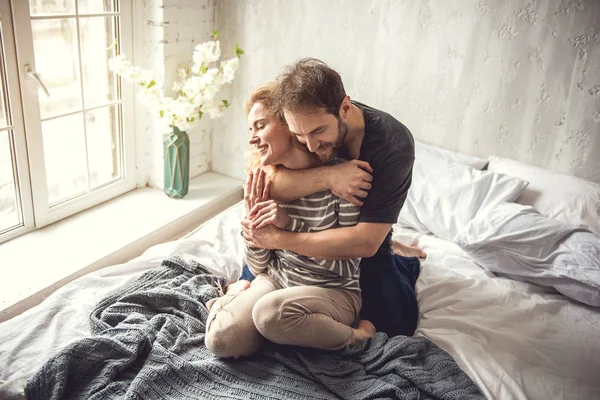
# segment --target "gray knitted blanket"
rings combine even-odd
[[[476,386],[460,369],[449,355],[425,338],[397,337],[390,339],[384,334],[378,334],[361,347],[335,352],[271,344],[265,345],[257,355],[245,359],[225,360],[214,357],[204,345],[205,322],[208,314],[205,303],[218,294],[215,285],[223,280],[210,274],[203,266],[176,258],[163,261],[161,266],[110,294],[97,305],[91,316],[92,336],[69,345],[53,357],[27,382],[26,397],[30,399],[320,399],[483,399]]]

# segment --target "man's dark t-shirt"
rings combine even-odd
[[[390,115],[382,111],[374,109],[362,103],[351,101],[354,105],[358,106],[362,111],[365,123],[365,134],[361,145],[359,159],[368,162],[373,170],[373,176],[372,187],[362,206],[359,222],[386,223],[393,224],[397,222],[398,216],[407,196],[412,180],[412,171],[414,160],[414,140],[408,128]],[[392,254],[391,244],[392,232],[391,229],[376,254]],[[343,154],[347,159],[351,159],[347,154]]]

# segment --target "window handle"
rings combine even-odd
[[[43,90],[47,96],[48,97],[50,97],[50,93],[45,85],[42,80],[38,73],[34,71],[30,64],[26,64],[25,67],[25,71],[28,76],[36,80]]]

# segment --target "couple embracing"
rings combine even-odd
[[[396,222],[411,183],[414,158],[414,141],[408,128],[388,114],[352,100],[346,95],[340,75],[324,63],[315,59],[303,59],[288,68],[275,81],[256,89],[245,103],[253,155],[245,188],[246,218],[241,222],[247,267],[239,281],[228,286],[225,294],[210,302],[206,334],[206,346],[218,357],[239,357],[254,354],[266,338],[276,343],[335,350],[358,345],[377,331],[385,332],[389,336],[414,334],[419,312],[414,287],[420,270],[418,258],[426,256],[419,249],[392,242],[391,225]]]

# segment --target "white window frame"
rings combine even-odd
[[[19,23],[14,25],[20,85],[23,108],[23,112],[29,160],[29,171],[31,179],[32,202],[36,228],[42,227],[111,199],[135,188],[136,184],[135,136],[134,127],[134,90],[132,85],[120,83],[122,98],[123,148],[122,179],[91,191],[85,195],[50,206],[48,199],[39,101],[37,96],[38,82],[27,74],[25,65],[30,65],[35,71],[35,64],[29,4],[28,0],[12,0],[12,18]],[[121,0],[119,13],[121,17],[119,45],[121,53],[133,54],[133,17],[131,1]],[[79,38],[79,24],[77,20],[77,29]]]
[[[17,211],[20,215],[21,224],[4,233],[0,237],[0,243],[21,235],[34,229],[34,215],[32,206],[32,199],[26,141],[22,111],[22,102],[19,85],[19,80],[16,59],[16,52],[10,0],[0,0],[0,14],[2,29],[2,44],[4,52],[4,63],[0,67],[4,69],[5,80],[3,85],[5,89],[4,98],[7,111],[6,117],[8,129],[3,129],[4,132],[12,128],[12,152],[13,176],[17,198]]]

